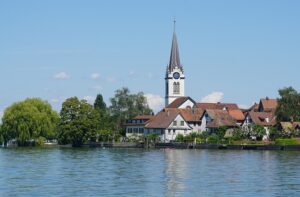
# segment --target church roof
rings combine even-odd
[[[179,55],[179,51],[178,46],[177,39],[175,31],[174,31],[173,35],[171,51],[169,64],[168,68],[170,72],[173,68],[175,68],[176,66],[181,68],[180,58]]]
[[[181,97],[177,98],[171,103],[164,108],[178,108],[184,103],[188,100],[190,100],[195,103],[195,101],[189,97]]]

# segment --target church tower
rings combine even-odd
[[[185,78],[183,68],[180,62],[179,52],[176,35],[175,28],[175,20],[174,23],[174,29],[172,43],[170,58],[169,65],[167,66],[165,80],[166,89],[165,96],[165,104],[166,106],[171,103],[177,98],[185,96],[184,95],[184,82]]]

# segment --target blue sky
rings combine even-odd
[[[0,1],[0,113],[13,102],[22,100],[28,97],[39,97],[49,101],[58,111],[63,100],[72,96],[92,100],[98,92],[103,94],[107,103],[116,89],[126,86],[133,92],[142,91],[151,98],[151,105],[158,109],[164,95],[164,76],[170,53],[174,16],[176,19],[176,29],[181,59],[186,74],[186,94],[199,101],[205,98],[249,106],[264,96],[277,97],[277,89],[287,86],[292,86],[299,91],[300,79],[300,24],[300,1],[262,0],[231,0],[191,1],[187,0],[141,1],[60,0],[47,0],[43,1],[31,0],[22,0]]]

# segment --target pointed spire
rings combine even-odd
[[[171,70],[175,67],[178,66],[176,67],[181,67],[180,61],[179,52],[177,41],[176,33],[175,30],[175,26],[176,22],[174,19],[174,29],[172,43],[170,58],[169,67],[168,65],[169,70]]]

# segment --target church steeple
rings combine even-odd
[[[171,103],[176,99],[184,96],[184,91],[185,93],[184,86],[185,77],[184,75],[183,68],[180,62],[179,52],[176,34],[175,29],[175,22],[177,21],[174,21],[174,30],[173,34],[171,52],[170,57],[169,64],[167,67],[165,81],[166,88],[165,99],[165,104],[166,106]]]
[[[176,21],[174,21],[174,29],[172,43],[170,58],[169,64],[168,66],[168,70],[170,71],[174,69],[176,67],[181,68],[179,53],[178,45],[177,40],[175,29],[175,25]]]

